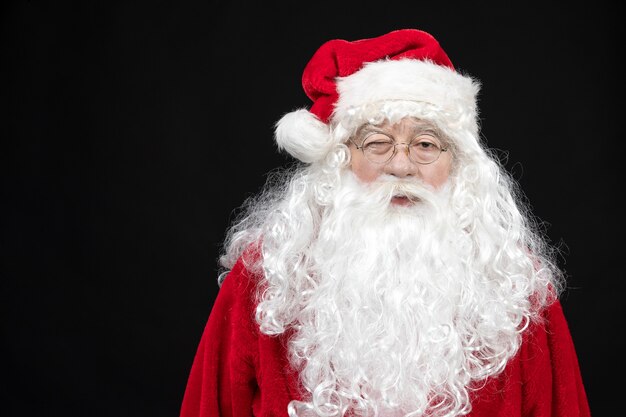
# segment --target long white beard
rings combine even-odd
[[[356,415],[413,416],[453,416],[469,413],[468,387],[471,383],[500,371],[518,347],[520,321],[507,311],[506,300],[494,295],[493,282],[467,269],[464,262],[470,256],[466,233],[455,229],[447,189],[435,192],[412,182],[399,185],[386,180],[369,186],[361,185],[349,171],[343,178],[332,205],[323,216],[318,237],[311,249],[314,269],[303,309],[298,314],[294,327],[296,331],[290,342],[291,362],[300,372],[302,382],[310,395],[306,402],[291,401],[290,415],[343,415],[348,409]],[[398,194],[407,195],[417,203],[408,207],[390,206],[390,198]]]

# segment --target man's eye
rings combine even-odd
[[[418,142],[417,146],[421,147],[422,148],[427,148],[435,146],[435,145],[429,142]]]
[[[364,146],[364,150],[369,151],[367,152],[382,153],[386,152],[393,146],[392,142],[388,141],[381,140],[379,141],[373,141],[367,142]]]
[[[366,143],[365,146],[368,147],[379,147],[390,146],[393,144],[389,141],[384,141],[380,140],[382,141],[371,141]]]

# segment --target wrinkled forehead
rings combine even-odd
[[[331,127],[334,136],[341,144],[353,137],[364,129],[374,126],[381,128],[387,128],[408,119],[409,126],[429,128],[434,132],[445,142],[451,142],[453,126],[448,126],[448,120],[439,108],[429,103],[401,100],[386,100],[353,108],[343,117],[337,117],[332,120]]]

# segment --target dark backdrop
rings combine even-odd
[[[313,52],[325,39],[373,37],[397,28],[421,28],[436,36],[459,70],[479,78],[484,83],[480,98],[482,130],[489,147],[501,150],[507,167],[521,184],[537,216],[544,220],[549,238],[565,250],[560,260],[570,282],[563,300],[594,416],[611,416],[623,387],[623,300],[623,222],[619,207],[623,186],[621,146],[624,85],[618,57],[623,54],[617,9],[602,1],[560,8],[543,3],[516,5],[444,4],[440,2],[341,2],[271,5],[267,2],[75,2],[15,1],[2,3],[2,110],[1,271],[2,362],[2,416],[177,416],[191,362],[217,291],[215,258],[234,209],[262,186],[267,172],[292,160],[276,152],[271,126],[284,113],[310,104],[299,86],[302,69]]]

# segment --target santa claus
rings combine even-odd
[[[480,83],[456,70],[436,39],[423,31],[407,29],[360,41],[331,40],[320,47],[305,68],[302,86],[314,105],[284,115],[276,125],[276,144],[303,163],[273,175],[262,193],[246,203],[244,212],[228,231],[221,263],[226,271],[191,370],[180,416],[508,416],[589,416],[589,410],[574,348],[559,301],[564,281],[550,247],[517,189],[517,185],[480,140],[476,101]]]

